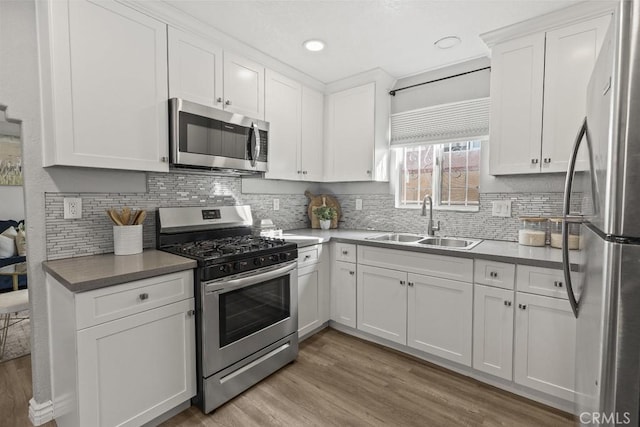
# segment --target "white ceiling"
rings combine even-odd
[[[480,38],[479,34],[577,3],[575,0],[452,0],[439,1],[425,0],[287,0],[164,0],[168,3],[201,21],[325,83],[329,83],[349,76],[379,67],[395,77],[399,78],[485,55],[490,52]],[[454,49],[440,50],[433,45],[436,40],[449,35],[457,35],[463,42]],[[302,48],[303,41],[312,38],[323,39],[328,46],[321,52],[309,52]]]

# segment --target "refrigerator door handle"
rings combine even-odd
[[[575,317],[578,317],[579,302],[576,298],[573,289],[571,277],[571,269],[569,257],[569,223],[582,222],[582,216],[570,215],[570,196],[573,184],[573,178],[580,146],[585,137],[588,138],[587,125],[587,118],[585,117],[576,137],[566,176],[564,197],[563,210],[562,237],[562,249],[563,267],[567,293],[570,304]]]

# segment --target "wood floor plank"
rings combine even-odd
[[[575,423],[570,415],[547,407],[401,353],[330,329],[326,329],[301,343],[297,361],[272,375],[209,415],[204,415],[196,408],[192,407],[165,423],[163,427],[186,426],[370,426],[531,426],[571,426]]]

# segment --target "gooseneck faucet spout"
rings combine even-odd
[[[426,205],[427,199],[429,203],[429,216],[427,228],[427,232],[428,236],[434,236],[436,231],[440,231],[440,221],[437,222],[437,226],[434,227],[433,222],[433,203],[431,195],[426,195],[423,200],[422,205],[422,209],[421,216],[427,216]]]

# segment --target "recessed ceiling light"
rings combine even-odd
[[[314,52],[320,51],[324,49],[325,45],[323,41],[315,39],[311,39],[304,42],[303,45],[307,50]]]
[[[447,36],[440,39],[435,42],[434,43],[435,46],[441,49],[449,49],[454,47],[461,43],[461,39],[459,37],[455,36]]]

